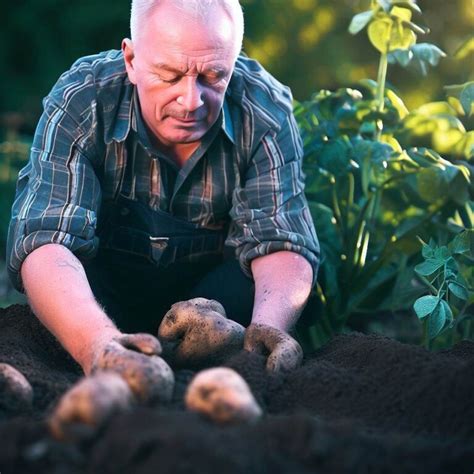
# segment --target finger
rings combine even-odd
[[[303,352],[301,347],[296,340],[295,340],[288,335],[288,339],[285,340],[277,345],[269,356],[266,365],[267,371],[274,373],[287,373],[292,371],[299,367],[303,359]]]
[[[249,351],[267,355],[267,370],[274,373],[279,372],[288,372],[294,369],[300,365],[303,357],[303,351],[297,341],[288,334],[278,329],[264,324],[254,323],[249,326],[246,331],[244,348]]]
[[[135,350],[144,354],[149,355],[160,355],[162,352],[162,348],[160,343],[158,339],[150,334],[142,333],[135,334],[126,334],[120,337],[117,341],[124,347],[128,349]]]
[[[250,352],[266,355],[271,353],[275,344],[272,343],[272,340],[269,336],[268,331],[267,331],[269,327],[264,325],[254,323],[248,326],[245,331],[244,344],[244,349]]]

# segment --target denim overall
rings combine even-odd
[[[105,219],[100,220],[97,232],[100,242],[98,255],[92,260],[83,264],[95,297],[123,332],[148,332],[155,334],[163,316],[175,302],[201,297],[218,300],[225,308],[227,317],[247,326],[251,321],[255,290],[254,282],[243,273],[232,249],[224,246],[228,225],[216,230],[203,228],[160,210],[153,210],[144,203],[134,199],[132,186],[133,180],[132,166],[127,166],[121,193],[111,202],[105,204],[101,212]],[[314,313],[314,301],[310,301],[299,321],[305,325],[309,324]]]
[[[161,319],[173,303],[193,297],[201,296],[218,300],[233,312],[236,319],[245,325],[250,322],[254,290],[253,281],[243,274],[234,255],[233,249],[224,248],[228,225],[216,230],[203,228],[163,211],[149,208],[147,204],[133,198],[133,167],[127,165],[121,192],[112,202],[105,203],[101,213],[105,218],[98,224],[97,235],[101,241],[97,257],[84,266],[95,296],[123,332],[144,331],[155,333]]]

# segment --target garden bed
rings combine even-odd
[[[264,372],[264,358],[243,352],[225,363],[245,378],[266,414],[257,424],[220,427],[184,410],[183,399],[184,390],[193,373],[185,370],[176,373],[177,381],[173,401],[165,406],[136,408],[111,420],[94,439],[80,443],[60,443],[51,439],[43,421],[58,398],[81,374],[78,367],[41,326],[26,306],[15,305],[0,311],[0,362],[9,363],[21,371],[32,384],[35,395],[32,412],[14,414],[14,407],[7,405],[0,392],[0,470],[1,474],[18,473],[146,473],[150,472],[171,473],[197,472],[208,473],[340,473],[450,473],[473,472],[474,466],[474,343],[465,341],[450,350],[434,352],[379,336],[356,333],[338,336],[318,352],[307,356],[302,367],[285,378],[270,377]]]

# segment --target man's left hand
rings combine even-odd
[[[286,373],[295,369],[300,366],[303,358],[303,352],[301,347],[297,341],[288,334],[274,327],[263,324],[253,323],[246,329],[244,341],[244,349],[250,352],[254,352],[262,354],[269,354],[266,365],[267,371],[274,373]]]

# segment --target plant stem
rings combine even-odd
[[[340,208],[337,194],[336,183],[334,183],[332,187],[332,200],[334,215],[336,219],[340,222],[341,227],[342,229],[342,216]]]
[[[433,286],[426,277],[425,277],[421,275],[416,275],[423,283],[427,285],[433,294],[437,294],[438,293],[438,289]]]
[[[384,104],[385,88],[388,63],[387,52],[381,54],[379,65],[377,80],[377,89],[376,93],[377,111],[381,113],[384,111]],[[375,138],[377,141],[380,140],[383,128],[383,123],[381,119],[378,119],[376,124],[377,126],[376,136]]]
[[[354,193],[355,183],[354,176],[350,171],[348,174],[348,193],[347,204],[348,210],[349,212],[354,202]]]

